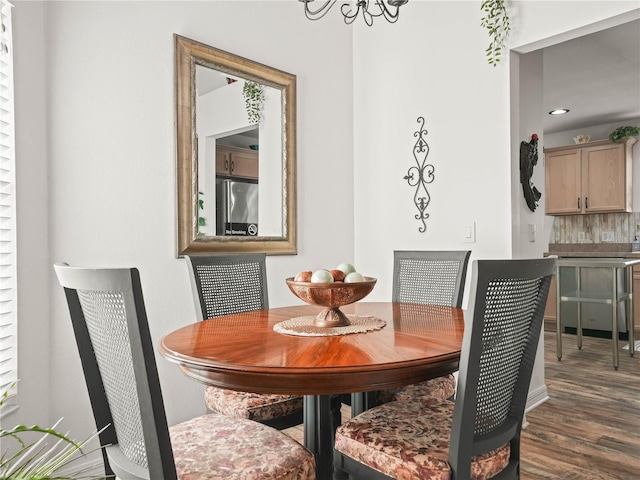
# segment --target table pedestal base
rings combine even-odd
[[[316,480],[348,480],[348,475],[344,476],[344,472],[333,472],[333,454],[335,431],[342,422],[341,415],[341,403],[339,395],[304,395],[304,444],[314,455],[316,459]],[[371,400],[374,392],[358,393],[351,394],[351,415],[355,416],[372,407]],[[331,418],[330,425],[321,420]]]

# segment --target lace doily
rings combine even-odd
[[[352,315],[346,314],[352,325],[337,327],[319,327],[314,325],[315,316],[307,316],[295,317],[275,324],[273,328],[278,333],[301,336],[330,336],[343,335],[368,332],[382,329],[386,325],[385,321],[377,317]]]

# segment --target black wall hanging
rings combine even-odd
[[[522,141],[520,145],[520,179],[522,186],[525,200],[529,209],[533,212],[536,208],[541,197],[541,194],[531,181],[534,167],[537,163],[538,159],[538,135],[533,133],[529,142]]]
[[[428,132],[424,127],[425,121],[423,117],[418,117],[417,121],[421,126],[414,134],[417,140],[413,148],[413,154],[416,165],[409,168],[407,174],[403,177],[411,187],[415,187],[416,189],[413,199],[418,212],[414,217],[423,224],[417,229],[423,234],[426,230],[426,219],[430,217],[426,210],[430,202],[430,196],[428,191],[426,185],[434,181],[434,166],[426,163],[429,152],[429,147],[425,139]]]

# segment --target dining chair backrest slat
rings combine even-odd
[[[143,478],[173,480],[177,478],[152,341],[149,330],[138,269],[132,268],[87,268],[56,264],[54,268],[60,283],[64,288],[96,423],[98,430],[105,429],[99,439],[106,453],[105,466],[106,474],[115,473],[120,480]]]
[[[461,308],[462,304],[468,263],[471,251],[394,251],[394,262],[392,300],[398,302],[428,304]]]
[[[265,309],[269,307],[266,271],[266,253],[256,254],[223,254],[186,256],[189,268],[189,274],[198,320],[215,318],[225,315],[249,311]]]
[[[472,457],[495,450],[509,442],[511,446],[511,463],[507,470],[519,468],[520,433],[542,325],[550,283],[555,267],[555,257],[540,259],[514,260],[478,260],[473,262],[472,301],[468,309],[461,353],[459,376],[452,425],[449,459],[455,479],[467,478]]]

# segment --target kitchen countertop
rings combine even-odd
[[[594,258],[592,257],[565,257],[557,259],[557,265],[560,267],[581,267],[604,268],[626,268],[640,263],[640,257],[636,258],[599,257]]]
[[[556,255],[559,257],[600,257],[607,258],[614,257],[621,258],[640,259],[640,252],[631,252],[631,243],[611,243],[583,244],[549,244],[549,251],[544,254],[545,256]]]

